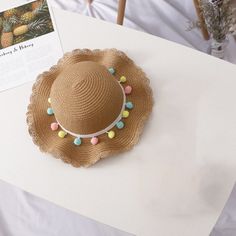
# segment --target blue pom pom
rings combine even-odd
[[[124,128],[124,122],[123,121],[119,121],[116,125],[117,128],[120,129]]]
[[[75,140],[74,138],[74,143],[76,146],[80,146],[82,142],[80,138],[76,138]]]
[[[134,107],[132,102],[127,102],[125,105],[126,108],[131,110],[132,108],[133,110],[133,106]]]
[[[52,108],[48,108],[47,111],[48,116],[49,115],[53,115],[54,113]]]

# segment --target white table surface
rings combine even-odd
[[[150,35],[82,16],[59,10],[54,10],[64,50],[69,51],[75,48],[110,48],[114,47],[124,51],[139,65],[144,69],[150,79],[154,94],[155,104],[153,113],[138,145],[131,151],[102,161],[88,169],[76,169],[44,154],[40,153],[37,147],[33,145],[31,138],[28,134],[25,115],[31,92],[32,83],[1,93],[0,98],[1,113],[0,118],[1,128],[0,145],[1,149],[0,160],[0,178],[30,192],[81,214],[110,225],[141,236],[191,236],[208,235],[217,219],[230,192],[236,179],[236,144],[236,66],[191,49]]]

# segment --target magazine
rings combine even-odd
[[[58,33],[56,27],[51,8],[46,0],[39,0],[35,1],[7,1],[3,4],[1,4],[0,11],[0,91],[8,89],[36,79],[37,75],[48,69],[56,63],[63,53]],[[13,7],[12,2],[16,3]]]

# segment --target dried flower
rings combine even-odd
[[[232,7],[231,2],[230,0],[200,0],[200,8],[204,17],[206,25],[208,31],[216,41],[221,42],[226,38],[227,34],[230,34],[231,32],[232,27],[236,24],[236,20],[234,17],[234,13],[235,9]]]

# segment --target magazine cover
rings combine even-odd
[[[14,1],[19,4],[12,6],[12,1],[9,9],[5,5],[3,10],[0,8],[0,69],[1,73],[0,80],[0,91],[17,86],[26,82],[31,81],[36,79],[37,75],[50,68],[63,54],[59,38],[53,16],[48,1],[44,0],[39,0],[35,1]]]

